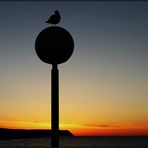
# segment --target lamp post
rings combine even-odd
[[[59,147],[59,75],[58,64],[61,64],[67,61],[71,56],[73,52],[74,48],[74,43],[73,39],[71,35],[68,31],[61,27],[56,26],[52,26],[47,28],[46,28],[39,33],[36,39],[35,44],[35,49],[38,56],[43,62],[47,63],[52,65],[51,76],[51,134],[52,132],[51,139],[51,147]]]

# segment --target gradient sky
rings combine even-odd
[[[72,35],[75,42],[75,47],[73,55],[66,63],[59,65],[60,73],[60,125],[61,129],[68,129],[76,135],[148,135],[148,3],[146,2],[95,2],[71,2],[40,2],[19,2],[15,1],[11,2],[0,2],[0,127],[33,129],[31,128],[41,128],[45,129],[50,128],[50,100],[51,66],[40,61],[35,52],[34,46],[35,40],[39,32],[50,25],[44,23],[56,8],[60,11],[62,17],[59,26],[68,30]]]

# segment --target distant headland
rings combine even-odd
[[[51,130],[34,129],[30,130],[20,129],[12,129],[0,128],[0,140],[15,139],[30,138],[36,138],[47,137],[51,137],[51,132],[52,134]],[[59,136],[62,137],[68,136],[69,137],[74,136],[70,131],[66,130],[60,130],[59,132]]]

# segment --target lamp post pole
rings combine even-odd
[[[59,147],[59,76],[58,65],[52,65],[51,76],[51,128],[52,132],[51,139],[51,146],[53,147],[57,147],[55,148]]]

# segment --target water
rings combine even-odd
[[[148,137],[138,136],[133,137],[133,136],[129,137],[125,136],[121,137],[101,137],[97,136],[99,137],[64,137],[60,138],[60,148],[148,148]],[[27,139],[20,139],[8,140],[4,140],[0,141],[0,148],[34,148],[32,147],[39,148],[48,148],[52,147],[50,145],[51,143],[50,138],[31,138]]]

